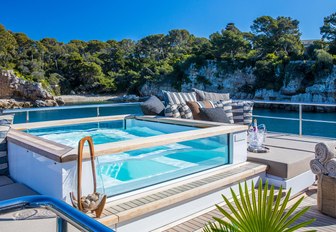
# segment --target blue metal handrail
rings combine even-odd
[[[109,228],[76,209],[67,204],[66,203],[51,197],[38,195],[36,196],[29,196],[16,198],[3,201],[0,202],[0,213],[10,212],[27,208],[45,208],[53,212],[58,216],[57,221],[57,230],[55,231],[62,232],[67,231],[67,224],[69,223],[78,229],[82,231],[93,232],[113,232],[113,230]]]

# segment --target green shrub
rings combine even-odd
[[[261,180],[259,183],[258,190],[255,190],[253,181],[252,180],[251,189],[251,195],[246,182],[243,188],[241,183],[239,186],[239,190],[240,200],[231,187],[231,192],[233,199],[233,204],[223,195],[222,196],[226,204],[231,210],[227,211],[220,206],[216,205],[217,208],[223,216],[223,218],[214,217],[215,223],[210,223],[204,228],[204,232],[284,232],[290,232],[295,231],[310,224],[316,220],[312,219],[300,223],[296,223],[298,219],[304,215],[311,207],[303,207],[303,209],[298,208],[304,198],[303,196],[291,206],[287,207],[290,197],[291,190],[286,193],[283,200],[281,200],[283,193],[281,186],[277,196],[275,196],[273,184],[269,190],[268,188],[268,182],[266,182],[264,188]],[[225,216],[229,221],[222,220]]]
[[[319,50],[315,50],[316,62],[315,60],[314,70],[314,74],[316,79],[319,78],[321,78],[328,75],[332,72],[333,68],[333,56],[329,53],[326,51],[322,49],[317,49]]]

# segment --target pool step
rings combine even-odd
[[[130,231],[140,225],[147,226],[143,231],[157,228],[207,208],[221,201],[221,193],[229,187],[234,185],[238,182],[253,178],[257,179],[265,173],[267,167],[266,165],[250,162],[218,168],[212,172],[204,173],[204,175],[199,175],[180,182],[169,185],[139,194],[114,201],[110,203],[105,207],[102,218],[99,221],[113,228],[118,228],[118,231]]]

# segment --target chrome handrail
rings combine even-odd
[[[0,214],[10,212],[27,208],[44,208],[49,210],[56,214],[57,218],[56,223],[58,232],[64,232],[68,231],[67,227],[68,223],[69,223],[78,229],[82,231],[93,232],[113,232],[113,230],[109,228],[83,213],[67,204],[66,203],[51,197],[38,195],[36,196],[28,196],[22,197],[1,201],[0,202]]]
[[[309,106],[332,107],[336,107],[336,104],[314,103],[296,102],[274,101],[252,100],[255,104],[265,104],[286,105],[299,106],[299,113],[298,118],[279,117],[259,115],[253,115],[253,117],[258,118],[274,119],[279,120],[284,120],[299,121],[299,135],[302,136],[303,122],[314,122],[323,123],[336,124],[336,121],[321,120],[307,119],[303,118],[302,107],[305,106]],[[91,108],[96,108],[96,116],[99,117],[100,115],[100,108],[109,107],[115,107],[126,106],[139,105],[141,102],[132,102],[130,103],[123,103],[101,104],[78,105],[72,106],[50,107],[36,108],[14,109],[4,110],[4,113],[15,113],[26,112],[26,122],[29,122],[29,112],[41,111],[58,110],[74,109]]]
[[[303,116],[302,107],[305,106],[312,106],[331,107],[336,107],[336,104],[315,103],[293,102],[271,101],[263,101],[253,100],[254,103],[261,104],[266,104],[285,105],[290,105],[299,106],[299,114],[298,118],[279,117],[269,116],[253,115],[253,117],[258,118],[275,119],[282,120],[286,120],[299,121],[299,135],[302,136],[303,124],[301,123],[306,122],[316,122],[323,123],[336,124],[336,122],[334,121],[322,120],[308,119],[304,119]]]
[[[130,102],[128,103],[122,103],[102,104],[93,104],[83,105],[65,106],[51,107],[31,108],[11,109],[9,109],[3,110],[3,113],[26,113],[26,120],[27,124],[30,120],[30,116],[29,113],[32,112],[44,111],[63,110],[75,109],[92,108],[96,108],[96,116],[99,117],[100,115],[100,108],[113,107],[127,106],[138,105],[141,103],[139,102]]]

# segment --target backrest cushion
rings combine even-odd
[[[152,96],[144,102],[140,103],[140,106],[142,111],[144,115],[157,115],[164,116],[164,111],[165,107],[163,103],[162,103],[160,99],[159,100],[156,96]]]
[[[166,105],[171,104],[180,104],[184,103],[184,104],[188,101],[196,101],[196,94],[193,92],[188,93],[184,92],[177,92],[161,91],[163,92],[164,100]]]
[[[221,101],[219,101],[215,103],[214,102],[215,108],[223,108],[227,118],[228,118],[229,122],[229,123],[233,124],[234,123],[232,107],[232,100],[223,101],[223,100]]]
[[[253,109],[253,105],[255,104],[251,101],[236,101],[232,102],[232,110],[234,123],[248,125],[252,123]]]
[[[193,88],[193,90],[196,94],[197,100],[200,101],[211,100],[209,101],[217,102],[222,100],[225,101],[230,100],[230,96],[229,93],[220,93],[208,92],[200,90]]]
[[[187,101],[186,103],[189,107],[192,113],[194,119],[197,120],[205,120],[207,119],[201,111],[200,109],[203,108],[214,108],[214,104],[210,101]]]
[[[7,148],[7,138],[6,140],[7,134],[13,122],[14,116],[15,115],[8,114],[4,114],[6,115],[0,115],[0,175],[8,175],[8,167]]]

